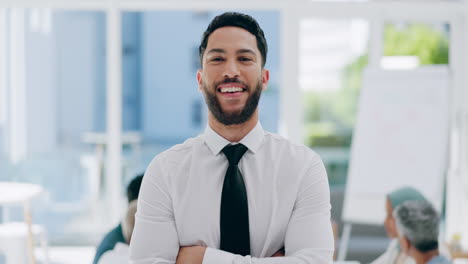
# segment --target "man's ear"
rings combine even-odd
[[[202,79],[202,69],[198,69],[200,70],[197,70],[196,77],[198,85],[198,88],[200,92],[202,89],[203,80]]]
[[[266,90],[267,88],[267,87],[269,80],[269,70],[265,69],[262,69],[262,74],[261,72],[262,80],[262,90]]]
[[[400,245],[403,252],[407,253],[409,250],[411,246],[411,244],[407,237],[405,236],[403,236],[400,240],[401,245]]]

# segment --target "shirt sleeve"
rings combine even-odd
[[[315,156],[309,168],[302,179],[293,212],[287,228],[285,239],[285,257],[256,258],[249,256],[242,256],[211,248],[207,249],[203,260],[203,264],[289,264],[333,263],[334,241],[330,216],[331,205],[330,204],[330,194],[327,176],[323,163],[319,157]]]
[[[143,179],[138,200],[137,211],[135,218],[135,225],[130,244],[130,264],[155,264],[159,263],[172,264],[176,262],[176,258],[179,250],[179,244],[178,235],[176,229],[171,197],[169,192],[170,186],[165,169],[163,158],[158,156],[152,161],[147,170]]]

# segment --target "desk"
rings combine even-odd
[[[96,144],[96,146],[103,147],[107,144],[107,137],[106,133],[94,132],[86,132],[88,133],[84,133],[82,138],[83,142],[92,144]],[[123,145],[136,145],[140,144],[141,140],[141,134],[138,132],[134,131],[132,132],[124,132],[123,131],[121,140]]]
[[[13,205],[22,205],[24,213],[24,220],[26,224],[27,228],[27,247],[29,258],[29,263],[34,264],[35,262],[33,239],[32,226],[32,220],[30,206],[30,201],[35,198],[43,192],[43,188],[39,185],[26,183],[8,182],[0,182],[0,205],[6,206]],[[4,209],[4,222],[6,219],[5,215],[8,215]]]
[[[464,260],[468,261],[468,252],[462,252],[458,253],[458,252],[456,253],[451,253],[453,259],[466,259]]]
[[[82,139],[84,143],[91,144],[95,145],[95,156],[97,160],[98,164],[97,170],[99,175],[98,176],[98,190],[100,185],[99,182],[102,177],[102,171],[104,167],[104,154],[105,148],[107,144],[107,133],[92,132],[88,132],[83,134]],[[142,138],[141,133],[133,131],[134,132],[123,132],[121,139],[122,146],[128,145],[131,146],[133,152],[138,153],[140,152],[140,145]]]
[[[39,195],[43,192],[43,188],[40,185],[27,183],[9,182],[0,182],[0,204],[7,205],[22,204],[31,200]]]
[[[100,164],[100,169],[102,170],[104,162],[104,151],[107,144],[107,133],[92,132],[88,132],[83,134],[82,139],[84,143],[91,144],[95,145],[95,154]],[[132,147],[133,151],[138,152],[140,151],[140,145],[142,138],[140,133],[135,131],[131,132],[123,132],[121,138],[122,146],[128,145]]]
[[[107,144],[107,137],[106,133],[89,132],[82,135],[82,139],[84,143],[91,144],[95,144],[95,153],[101,165],[100,166],[101,170],[103,168],[104,160],[104,151]],[[129,145],[132,147],[133,151],[137,152],[141,151],[139,149],[141,141],[141,134],[138,132],[123,132],[121,138],[122,146]]]
[[[100,171],[102,170],[104,163],[104,151],[107,144],[107,133],[92,132],[88,132],[83,135],[82,139],[84,143],[91,144],[95,144],[95,154],[97,158],[100,165],[99,166]],[[121,138],[122,146],[126,145],[130,145],[135,152],[139,152],[139,149],[141,141],[141,134],[138,132],[123,132]]]

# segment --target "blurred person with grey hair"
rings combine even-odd
[[[415,264],[414,259],[401,250],[401,246],[399,245],[398,236],[396,229],[395,220],[393,214],[395,208],[407,201],[418,201],[422,200],[427,201],[426,197],[419,191],[413,187],[409,186],[403,186],[393,190],[386,195],[385,204],[385,209],[386,215],[384,225],[387,235],[391,240],[385,252],[372,262],[370,264]],[[450,257],[450,253],[444,243],[439,243],[439,249],[444,256]]]
[[[384,225],[387,235],[391,240],[385,252],[376,259],[370,263],[372,264],[414,264],[414,260],[402,251],[400,249],[393,213],[394,209],[404,202],[412,200],[426,200],[423,194],[416,189],[410,186],[404,186],[390,192],[386,196],[385,202],[385,206],[386,216],[384,221]]]
[[[445,257],[439,254],[439,249],[438,237],[439,233],[439,216],[437,212],[429,202],[422,200],[414,201],[407,201],[398,206],[393,213],[397,229],[398,237],[401,248],[405,253],[413,258],[417,264],[447,264],[452,262]]]

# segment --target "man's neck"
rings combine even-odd
[[[439,250],[437,249],[422,253],[416,250],[414,250],[414,254],[412,254],[416,264],[425,264],[429,262],[433,257],[438,256],[439,256]]]
[[[238,142],[248,134],[256,125],[258,121],[258,109],[253,114],[251,118],[242,124],[228,125],[221,124],[210,112],[208,118],[208,123],[211,128],[217,133],[227,140],[231,142]]]

